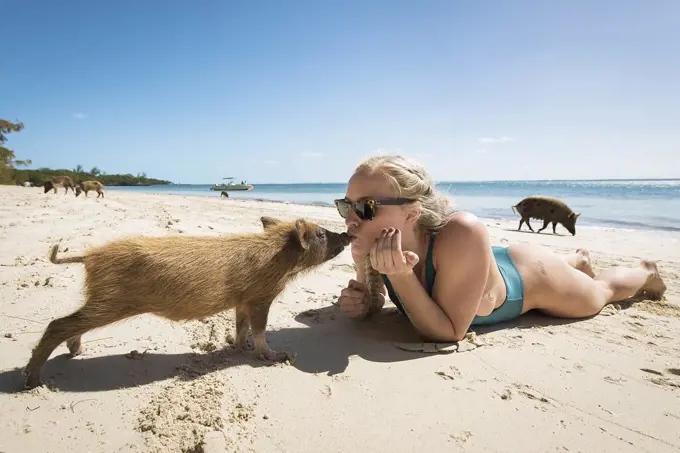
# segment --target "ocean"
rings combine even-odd
[[[547,195],[559,198],[567,203],[574,210],[582,213],[577,225],[631,229],[680,231],[680,179],[668,180],[625,180],[535,181],[461,182],[440,182],[436,187],[452,196],[456,209],[469,211],[483,218],[519,220],[519,216],[513,212],[511,207],[525,197],[531,195]],[[230,192],[230,198],[266,200],[301,204],[332,205],[334,199],[344,197],[346,185],[337,183],[320,183],[316,184],[254,184],[254,190]],[[106,187],[112,191],[121,190],[160,194],[220,197],[220,191],[210,191],[211,184],[203,185],[174,185],[160,186]],[[536,221],[532,224],[540,227],[541,223]]]

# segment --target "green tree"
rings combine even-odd
[[[6,167],[13,167],[15,155],[13,151],[3,146],[8,141],[7,134],[14,132],[20,132],[24,127],[23,123],[19,122],[15,123],[6,120],[0,119],[0,162]]]
[[[74,173],[79,174],[84,172],[84,169],[82,165],[78,164],[74,169]]]
[[[7,134],[14,132],[19,132],[24,129],[24,124],[21,122],[14,123],[0,118],[0,183],[12,182],[15,165],[23,166],[27,166],[33,163],[29,160],[19,160],[15,161],[15,153],[10,149],[4,146],[8,139]]]
[[[92,177],[96,177],[102,174],[102,171],[96,166],[92,168],[89,173]]]

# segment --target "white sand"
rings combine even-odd
[[[525,452],[573,451],[660,452],[680,451],[680,295],[680,234],[579,227],[578,236],[514,232],[517,222],[488,222],[493,244],[535,242],[565,253],[585,246],[591,250],[595,268],[612,264],[635,264],[639,258],[657,259],[669,289],[664,302],[645,302],[609,307],[593,319],[567,322],[531,313],[506,324],[477,330],[480,346],[461,353],[435,354],[409,352],[396,348],[393,343],[419,339],[391,304],[372,322],[347,321],[332,303],[352,275],[348,250],[315,272],[291,284],[271,309],[268,340],[272,348],[298,354],[294,363],[266,366],[256,359],[233,352],[225,342],[233,328],[232,313],[180,325],[147,314],[84,335],[84,355],[67,360],[65,344],[57,349],[42,371],[51,388],[22,391],[21,372],[49,320],[71,313],[82,301],[82,265],[53,265],[46,259],[50,245],[59,241],[74,254],[113,238],[133,234],[221,234],[260,230],[259,216],[270,215],[290,219],[303,215],[341,232],[344,226],[333,208],[181,196],[166,196],[107,191],[105,200],[42,193],[42,188],[0,187],[0,452],[199,452],[205,431],[221,431],[230,451],[280,452],[411,451]]]

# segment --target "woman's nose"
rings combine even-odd
[[[351,210],[350,211],[345,219],[345,225],[349,228],[353,228],[358,226],[360,221],[360,220],[355,213]]]

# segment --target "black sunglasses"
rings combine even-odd
[[[351,208],[361,220],[372,220],[377,214],[377,206],[382,205],[402,205],[414,202],[415,200],[404,198],[390,198],[388,199],[373,199],[356,201],[352,202],[346,199],[336,199],[334,202],[341,217],[346,219]]]

